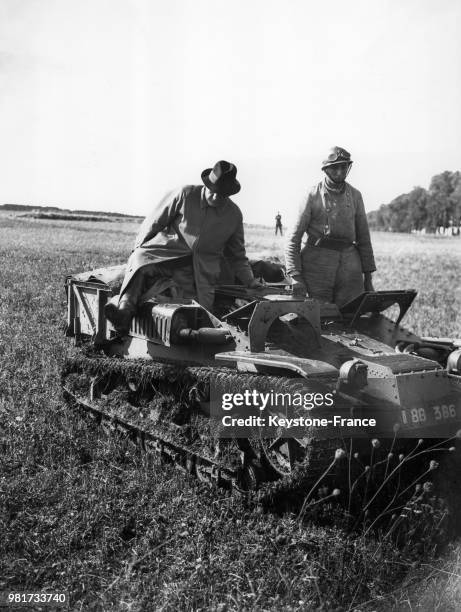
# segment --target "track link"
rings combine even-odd
[[[219,439],[219,428],[208,415],[211,385],[220,392],[236,392],[253,389],[286,393],[305,393],[319,390],[324,385],[298,378],[243,373],[227,368],[216,368],[136,360],[127,360],[96,355],[84,355],[80,353],[66,360],[62,373],[62,385],[66,399],[94,417],[97,422],[117,431],[124,431],[146,451],[152,452],[186,472],[208,483],[241,492],[264,488],[263,497],[268,497],[268,490],[288,492],[291,486],[304,488],[314,481],[331,460],[337,441],[319,440],[298,447],[293,462],[288,456],[288,465],[282,453],[269,452],[271,441],[260,439],[256,431],[253,439]],[[204,434],[202,439],[184,443],[171,430],[176,427],[171,421],[171,412],[161,413],[157,421],[142,417],[143,408],[126,403],[119,411],[112,409],[110,389],[123,387],[125,393],[141,394],[146,391],[154,396],[161,396],[165,389],[169,394],[169,403],[173,411],[185,405],[186,419],[201,419]],[[83,388],[71,384],[72,375],[83,379]],[[206,447],[216,442],[214,450]]]
[[[103,425],[115,432],[122,432],[128,434],[131,439],[140,446],[143,451],[153,452],[162,460],[172,463],[177,467],[185,472],[196,476],[202,480],[206,480],[213,484],[229,489],[243,490],[239,485],[244,475],[238,470],[229,469],[206,456],[193,451],[184,446],[158,435],[142,430],[137,426],[118,417],[107,414],[93,403],[76,394],[70,388],[63,386],[64,399],[77,406],[95,419],[98,424]]]

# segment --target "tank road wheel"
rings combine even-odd
[[[294,469],[296,464],[302,464],[306,458],[306,452],[305,448],[297,438],[286,438],[278,437],[276,438],[261,438],[259,441],[261,450],[262,460],[267,463],[271,470],[279,477],[283,477],[291,474]]]
[[[195,475],[199,481],[209,484],[211,480],[210,475],[210,470],[209,465],[204,462],[197,460],[195,463]]]
[[[196,475],[196,459],[192,455],[188,455],[186,459],[185,466],[187,473],[191,474],[192,475]]]
[[[256,465],[252,463],[248,463],[242,467],[239,471],[236,486],[237,489],[243,491],[255,491],[258,487],[261,481],[261,471]]]
[[[238,438],[233,440],[233,444],[240,454],[240,466],[237,471],[237,476],[233,486],[239,492],[255,491],[261,483],[265,481],[269,475],[261,463],[261,453],[248,438]]]
[[[89,384],[88,397],[89,401],[93,401],[101,398],[101,396],[107,393],[111,390],[113,386],[110,375],[97,375],[89,377]]]

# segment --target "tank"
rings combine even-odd
[[[119,292],[124,267],[118,266],[79,274],[66,278],[68,354],[61,377],[66,400],[111,428],[124,431],[146,449],[204,481],[240,491],[259,489],[266,483],[276,483],[283,488],[302,481],[304,487],[312,486],[329,467],[336,448],[351,452],[350,440],[370,450],[370,440],[388,439],[391,450],[424,438],[434,446],[458,436],[461,425],[461,340],[421,337],[402,326],[402,320],[416,297],[415,290],[391,290],[364,293],[343,307],[294,297],[286,281],[267,283],[263,290],[253,291],[237,285],[224,285],[217,287],[214,312],[208,312],[195,301],[156,296],[147,297],[134,318],[128,335],[120,338],[104,315],[104,305]],[[301,399],[295,406],[283,404],[293,397]]]

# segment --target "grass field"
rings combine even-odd
[[[67,411],[60,394],[59,375],[66,348],[64,334],[65,306],[64,279],[67,274],[126,261],[137,226],[131,222],[94,223],[41,220],[1,215],[0,220],[0,468],[0,589],[70,591],[72,610],[367,610],[459,610],[461,606],[461,546],[454,540],[440,557],[421,558],[365,536],[346,537],[339,528],[311,525],[300,528],[291,516],[262,515],[237,499],[206,488],[170,468],[151,464],[150,460],[116,438],[107,437]],[[423,335],[461,336],[460,290],[461,239],[376,233],[373,238],[377,259],[376,288],[416,288],[419,295],[405,323]],[[269,230],[249,228],[246,235],[249,253],[281,255],[284,243]]]

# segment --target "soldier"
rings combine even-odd
[[[276,223],[275,228],[275,235],[277,235],[278,231],[280,231],[280,235],[283,236],[283,231],[280,212],[278,212],[275,218]]]
[[[340,147],[333,147],[321,166],[325,176],[324,180],[312,188],[301,207],[295,224],[287,242],[286,255],[286,264],[287,272],[292,278],[294,294],[304,295],[324,301],[343,305],[364,291],[373,291],[372,272],[376,270],[367,219],[361,193],[345,181],[352,164],[350,153]],[[306,233],[308,239],[302,249],[301,242]]]
[[[160,289],[169,288],[174,297],[196,298],[204,308],[211,310],[214,298],[214,289],[220,273],[220,260],[223,254],[231,264],[235,274],[245,286],[256,288],[263,286],[254,277],[246,255],[241,211],[229,197],[241,189],[236,177],[237,170],[235,165],[226,161],[218,161],[214,167],[203,171],[201,175],[203,185],[189,185],[167,195],[144,221],[135,241],[135,247],[129,259],[117,304],[111,301],[105,308],[105,314],[120,335],[127,333],[140,298],[149,286],[155,285]]]

